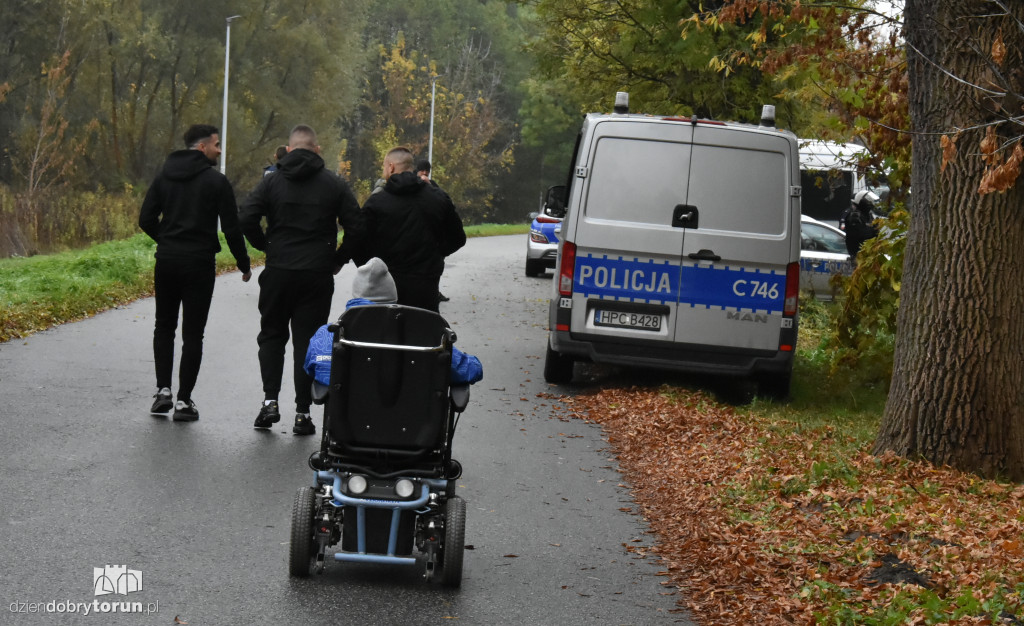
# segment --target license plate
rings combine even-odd
[[[594,325],[654,331],[661,331],[662,316],[660,315],[631,312],[627,312],[603,310],[595,310],[594,315]]]

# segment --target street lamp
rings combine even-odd
[[[228,119],[228,96],[229,74],[230,39],[231,21],[241,17],[241,15],[236,15],[226,18],[226,34],[225,57],[224,84],[222,125],[220,137],[222,153],[220,159],[220,172],[224,175],[226,168],[226,143]]]
[[[430,121],[429,129],[428,152],[428,161],[431,165],[431,169],[433,169],[433,158],[432,156],[433,142],[434,117],[436,86],[436,81],[444,75],[431,76],[431,98]]]

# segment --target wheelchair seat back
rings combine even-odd
[[[398,305],[368,305],[350,308],[339,318],[333,347],[330,390],[327,405],[327,433],[331,451],[357,463],[361,459],[376,465],[385,462],[390,466],[403,460],[418,461],[444,453],[449,422],[449,393],[451,346],[454,336],[443,317],[432,311]]]

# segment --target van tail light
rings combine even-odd
[[[787,271],[783,315],[787,317],[792,317],[797,314],[799,289],[799,275],[800,267],[798,262],[788,264]]]
[[[558,278],[558,291],[561,296],[570,297],[572,293],[574,274],[576,251],[576,247],[574,243],[565,240],[562,245]]]

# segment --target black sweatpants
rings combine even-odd
[[[402,305],[416,307],[439,312],[439,302],[438,297],[440,277],[392,273],[392,277],[395,281],[398,298],[397,303]]]
[[[153,347],[157,384],[158,388],[171,388],[175,335],[178,324],[179,307],[182,313],[182,352],[179,367],[179,386],[177,394],[177,400],[189,401],[197,381],[202,359],[204,333],[212,300],[216,275],[215,260],[211,257],[203,260],[187,259],[156,259],[154,277],[156,313]]]
[[[319,272],[284,270],[267,267],[259,275],[260,292],[258,305],[261,316],[261,330],[257,338],[263,388],[266,399],[278,399],[283,374],[285,349],[289,338],[289,325],[291,329],[296,412],[308,413],[312,402],[311,393],[312,378],[305,373],[303,366],[310,339],[317,329],[328,321],[334,288],[333,274],[329,271]]]

